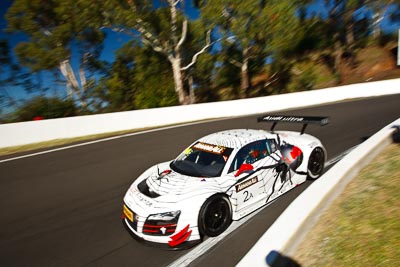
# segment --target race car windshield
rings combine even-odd
[[[192,146],[187,149],[174,160],[170,165],[171,169],[179,173],[190,176],[199,177],[218,177],[220,176],[231,153],[233,149],[214,145],[201,142],[197,142]]]

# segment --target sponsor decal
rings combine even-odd
[[[225,147],[215,145],[199,142],[194,145],[193,144],[193,148],[204,151],[219,155],[223,154],[226,149]]]
[[[171,236],[170,237],[171,240],[168,242],[169,246],[174,247],[175,247],[181,244],[187,240],[190,236],[192,232],[192,230],[189,231],[189,229],[190,225],[187,225],[187,226],[177,233]]]
[[[272,121],[295,122],[301,122],[305,119],[301,117],[297,117],[287,116],[289,117],[283,116],[267,116],[263,119],[265,120]]]
[[[187,155],[191,154],[193,150],[192,149],[190,146],[189,148],[187,148],[184,152],[185,155]]]
[[[322,119],[320,123],[322,124],[320,125],[325,125],[329,123],[329,119],[327,118],[323,118],[325,119]]]
[[[239,192],[253,185],[258,182],[258,176],[254,177],[248,180],[237,185],[236,186],[236,192]]]
[[[135,195],[137,199],[146,205],[150,207],[152,206],[152,202],[151,202],[144,197],[140,192],[131,188],[130,191]]]

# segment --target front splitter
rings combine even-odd
[[[202,242],[201,238],[198,240],[186,241],[176,246],[172,247],[167,243],[163,243],[148,241],[134,233],[127,224],[125,219],[123,219],[122,222],[123,225],[128,232],[135,240],[144,245],[149,247],[153,247],[165,250],[173,251],[189,249]]]

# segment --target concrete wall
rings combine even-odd
[[[338,101],[347,99],[400,93],[400,79],[394,79],[385,81],[364,83],[339,87],[280,95],[238,100],[160,108],[113,113],[36,121],[6,124],[0,125],[0,148],[27,144],[65,138],[70,138],[103,133],[134,129],[146,128],[213,118],[229,117],[272,112],[292,108],[302,107]]]

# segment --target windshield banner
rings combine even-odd
[[[199,142],[194,145],[193,146],[194,149],[200,150],[220,155],[223,154],[226,149],[225,147],[215,145]]]

